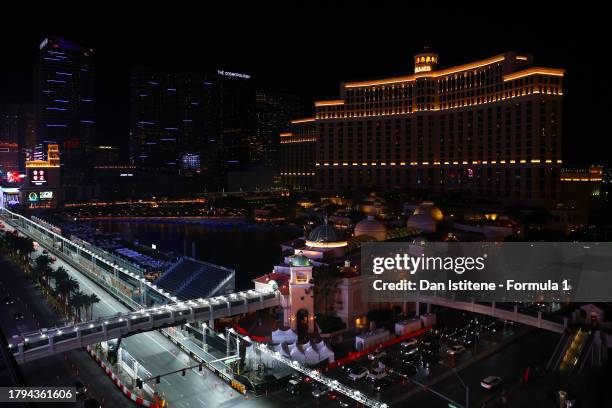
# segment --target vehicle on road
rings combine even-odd
[[[416,346],[407,346],[401,348],[400,353],[401,355],[406,356],[411,355],[417,352],[418,351],[418,347]]]
[[[415,338],[410,338],[400,343],[400,346],[403,348],[413,347],[417,345],[418,344],[418,340]]]
[[[351,362],[341,366],[341,370],[346,374],[350,374],[352,370],[358,366],[358,364],[354,362]]]
[[[385,377],[387,376],[387,373],[385,369],[380,367],[378,367],[369,371],[368,375],[366,376],[366,380],[372,382]]]
[[[378,367],[386,368],[390,368],[392,365],[394,360],[391,356],[387,356],[382,358],[378,361]]]
[[[349,400],[345,398],[339,398],[338,401],[338,406],[341,408],[346,408],[350,407],[351,403],[350,400]]]
[[[75,381],[73,385],[75,387],[76,397],[78,400],[84,398],[87,392],[87,388],[83,383],[79,381]]]
[[[501,385],[503,381],[501,377],[495,376],[488,376],[481,381],[481,386],[486,389],[491,390],[496,388]]]
[[[386,377],[375,381],[372,385],[373,390],[376,392],[380,392],[389,387],[392,385],[392,381],[387,377]]]
[[[3,304],[8,305],[12,305],[16,302],[14,300],[11,296],[7,296],[3,298]]]
[[[447,354],[451,356],[454,356],[459,355],[465,352],[466,350],[466,348],[462,345],[459,344],[451,346],[447,351]]]
[[[357,366],[349,373],[348,378],[354,381],[364,378],[368,375],[369,371],[368,369],[362,366]]]
[[[577,406],[577,401],[575,396],[571,392],[567,390],[560,389],[554,392],[555,405],[560,407],[567,408],[572,408]]]
[[[372,360],[380,359],[386,356],[388,354],[383,350],[377,350],[369,354],[368,355],[368,359],[374,361]]]
[[[313,387],[312,392],[312,396],[315,398],[319,398],[327,394],[330,390],[328,387],[322,384],[317,384]]]
[[[290,379],[288,383],[286,389],[287,392],[292,395],[296,395],[300,394],[303,390],[304,386],[303,382],[299,381],[300,380]]]
[[[331,401],[339,400],[338,399],[338,393],[336,391],[330,390],[327,394],[327,399]]]
[[[24,316],[23,314],[19,312],[15,312],[13,316],[15,321],[20,321],[24,320]]]

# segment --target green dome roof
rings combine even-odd
[[[309,258],[300,253],[300,254],[294,256],[291,260],[291,265],[295,267],[304,266],[311,266],[311,263]]]

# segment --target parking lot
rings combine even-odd
[[[469,365],[477,360],[477,356],[492,351],[501,344],[513,340],[522,328],[510,322],[503,322],[490,317],[478,316],[454,310],[445,310],[440,312],[440,323],[431,331],[412,340],[388,347],[327,372],[328,376],[368,396],[387,403],[390,406],[402,406],[407,398],[422,392],[422,385],[428,385],[451,372],[455,367],[459,369]],[[285,390],[289,402],[295,398],[297,406],[309,401],[306,406],[314,404],[318,406],[359,406],[353,401],[346,400],[343,396],[326,390],[301,377],[294,380],[295,397]],[[463,400],[456,399],[462,405]]]

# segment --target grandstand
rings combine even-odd
[[[207,298],[220,295],[225,295],[233,292],[235,288],[235,271],[231,269],[206,262],[187,257],[182,257],[154,283],[158,286],[171,293],[178,298],[184,300],[200,298]]]

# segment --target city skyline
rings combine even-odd
[[[440,67],[452,66],[510,50],[536,55],[536,64],[567,69],[565,108],[565,131],[564,156],[568,162],[583,164],[608,161],[604,152],[589,152],[584,140],[597,143],[597,116],[593,114],[593,107],[583,101],[592,101],[596,109],[603,92],[595,91],[597,65],[597,29],[592,27],[587,31],[555,31],[556,24],[562,21],[551,11],[551,18],[537,24],[501,15],[494,27],[487,29],[487,19],[461,11],[456,14],[435,17],[433,23],[413,17],[404,22],[399,16],[388,16],[388,25],[378,21],[372,23],[372,31],[350,30],[359,13],[357,9],[344,9],[339,6],[330,6],[321,16],[320,32],[336,38],[348,29],[351,35],[339,45],[334,41],[317,42],[315,33],[291,31],[289,47],[270,40],[272,34],[287,28],[288,22],[281,21],[276,25],[257,24],[253,21],[237,18],[237,23],[251,28],[251,36],[239,36],[237,40],[231,40],[227,30],[216,31],[211,27],[198,29],[187,24],[176,31],[159,33],[146,26],[140,31],[131,34],[125,22],[119,22],[115,30],[99,30],[99,26],[81,27],[77,24],[57,26],[18,37],[10,43],[6,51],[15,64],[1,68],[4,74],[0,82],[3,101],[28,101],[31,92],[23,90],[31,87],[31,68],[40,42],[48,35],[58,35],[95,50],[96,60],[97,131],[100,138],[127,151],[127,138],[129,130],[129,71],[136,66],[168,67],[205,72],[220,68],[250,74],[257,87],[278,89],[296,94],[307,101],[307,108],[314,111],[311,101],[330,98],[337,94],[338,82],[406,74],[411,73],[411,57],[426,46],[440,55]],[[301,21],[315,16],[312,10],[301,13],[296,17]],[[416,10],[415,15],[431,15],[430,11]],[[491,36],[476,36],[489,30],[496,34]],[[456,36],[448,35],[453,32],[464,33]]]

